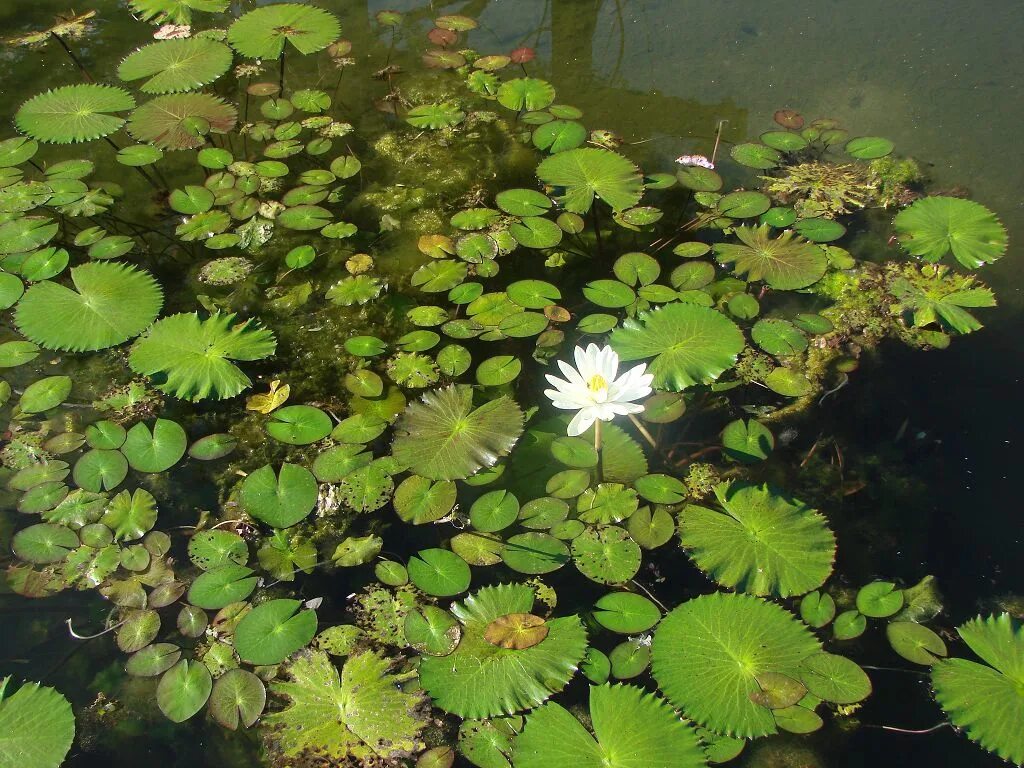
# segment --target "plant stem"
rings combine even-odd
[[[717,127],[716,136],[715,142],[711,158],[710,159],[712,164],[714,164],[715,160],[719,146],[722,130],[723,125],[729,121],[725,120],[720,120]]]
[[[89,83],[95,83],[95,80],[81,61],[67,44],[61,36],[52,31],[49,33],[61,46]]]
[[[654,594],[636,579],[630,579],[630,583],[641,590],[664,611],[667,613],[669,610]]]
[[[592,221],[595,232],[595,239],[599,257],[603,257],[603,246],[600,228],[600,224],[596,199],[591,207]]]
[[[598,484],[603,482],[603,471],[602,442],[602,421],[598,418],[594,423],[594,448],[598,455],[598,462],[596,468]]]
[[[332,101],[332,103],[337,103],[338,99],[338,96],[342,80],[346,70],[346,67],[341,67],[338,79],[335,86]]]
[[[68,618],[65,622],[68,628],[70,634],[73,638],[81,640],[89,640],[94,639],[115,630],[127,622],[127,619],[124,620],[100,632],[90,635],[79,635],[73,628],[72,623],[72,619]]]
[[[281,96],[284,97],[285,83],[285,48],[282,48],[282,52],[280,57],[279,90]]]
[[[631,421],[636,428],[651,446],[652,448],[657,449],[658,447],[656,439],[651,434],[643,425],[635,415],[631,414],[629,416]]]
[[[945,721],[925,729],[906,729],[893,726],[883,725],[870,725],[867,727],[875,727],[883,730],[912,735],[919,735],[931,733],[946,727],[950,727],[950,723]]]

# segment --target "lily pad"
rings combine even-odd
[[[301,600],[276,599],[259,605],[243,617],[235,629],[234,644],[240,658],[244,661],[259,665],[279,664],[296,651],[309,644],[316,634],[317,618],[315,611],[307,609],[303,611]]]
[[[611,334],[610,342],[623,362],[653,358],[647,370],[654,375],[654,387],[678,391],[697,384],[712,382],[733,365],[744,346],[743,336],[738,327],[723,314],[713,309],[692,304],[674,303],[627,320]]]

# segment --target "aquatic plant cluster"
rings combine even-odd
[[[996,301],[972,272],[1004,255],[1007,233],[992,211],[965,198],[928,194],[919,166],[882,137],[849,135],[838,122],[781,110],[757,141],[732,145],[728,188],[717,155],[662,159],[666,171],[641,170],[612,131],[588,128],[548,81],[529,75],[530,48],[489,55],[463,46],[472,18],[386,11],[376,17],[391,43],[373,111],[343,104],[345,71],[360,69],[335,15],[309,4],[276,3],[230,17],[227,0],[129,0],[138,19],[162,27],[118,66],[116,82],[97,82],[69,46],[91,13],[18,40],[19,45],[61,41],[84,79],[34,96],[17,110],[19,136],[0,142],[0,306],[4,311],[0,395],[9,422],[0,461],[14,512],[1,524],[8,590],[37,601],[68,590],[96,591],[112,608],[105,628],[170,721],[210,718],[228,730],[257,730],[267,765],[452,765],[457,757],[481,768],[545,768],[556,764],[686,768],[735,759],[748,741],[850,719],[873,689],[868,674],[844,649],[878,621],[897,656],[930,672],[934,697],[952,724],[985,749],[1024,764],[1024,633],[1007,613],[975,618],[956,630],[976,659],[953,657],[931,623],[942,608],[931,579],[909,587],[882,579],[850,591],[833,577],[837,543],[828,514],[780,488],[794,469],[774,463],[775,431],[828,396],[887,338],[930,349],[982,327],[974,312]],[[58,766],[77,734],[71,705],[54,689],[6,677],[0,685],[0,765]],[[86,158],[47,160],[48,146],[88,143],[143,179],[154,198],[141,211]],[[304,58],[339,74],[333,88],[301,87]],[[113,691],[93,720],[112,724],[133,705]],[[416,41],[429,28],[418,68],[395,40]],[[184,469],[207,496],[181,490]]]

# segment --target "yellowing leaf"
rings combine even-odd
[[[268,414],[278,408],[286,402],[290,394],[290,385],[286,384],[282,386],[280,380],[273,380],[270,384],[269,392],[249,396],[246,401],[246,409],[252,411]]]

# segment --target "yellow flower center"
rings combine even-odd
[[[604,377],[599,374],[595,374],[590,379],[587,384],[589,390],[595,394],[599,393],[608,389],[608,383]]]

